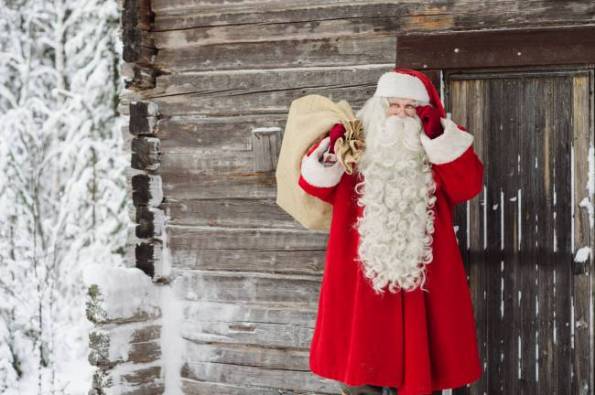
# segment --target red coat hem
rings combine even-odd
[[[425,395],[433,393],[431,392],[447,389],[455,389],[475,382],[481,378],[482,374],[482,369],[468,372],[467,373],[434,383],[432,388],[408,388],[403,391],[401,389],[402,385],[398,385],[394,383],[381,383],[377,382],[363,383],[348,382],[339,375],[332,373],[324,373],[311,369],[311,372],[317,375],[317,376],[342,382],[350,386],[371,385],[397,388],[399,395]]]

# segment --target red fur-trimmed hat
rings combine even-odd
[[[446,117],[446,113],[439,94],[429,78],[423,73],[417,70],[402,68],[396,68],[383,74],[379,79],[374,96],[407,98],[419,101],[423,104],[431,104],[439,113],[441,117]]]

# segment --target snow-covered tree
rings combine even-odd
[[[0,0],[0,125],[0,393],[85,393],[92,373],[87,361],[89,324],[85,318],[85,287],[81,278],[85,264],[101,262],[106,265],[120,265],[128,222],[125,169],[129,162],[124,150],[116,108],[120,79],[118,72],[120,55],[119,32],[119,13],[116,0]]]

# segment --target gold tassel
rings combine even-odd
[[[347,174],[352,174],[354,167],[360,159],[365,147],[363,129],[363,125],[361,121],[357,119],[346,121],[342,121],[346,131],[344,135],[336,140],[334,149],[338,160],[339,160],[345,169]]]

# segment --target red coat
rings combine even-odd
[[[433,260],[428,266],[425,287],[430,293],[418,289],[411,292],[392,294],[387,289],[382,296],[374,293],[355,261],[359,235],[353,226],[357,217],[362,215],[362,208],[357,206],[354,188],[359,173],[343,174],[338,184],[333,187],[317,187],[307,182],[302,172],[298,184],[308,193],[334,205],[326,256],[325,269],[321,285],[316,325],[310,349],[310,369],[315,374],[351,385],[372,385],[397,387],[399,395],[428,394],[436,390],[459,387],[478,380],[482,374],[472,303],[462,260],[453,227],[453,206],[477,195],[483,187],[483,165],[471,146],[462,146],[464,152],[448,163],[432,164],[432,172],[437,185],[435,208],[435,232],[433,238]],[[450,155],[449,147],[442,145],[438,150],[437,157]]]

